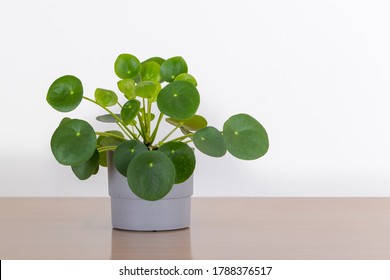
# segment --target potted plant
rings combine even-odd
[[[190,199],[193,187],[193,173],[196,162],[194,150],[189,144],[193,144],[199,151],[213,157],[222,157],[228,152],[239,159],[248,160],[257,159],[266,153],[269,145],[266,131],[258,121],[249,115],[241,113],[231,117],[224,123],[222,131],[209,125],[205,118],[196,114],[200,101],[196,78],[188,73],[188,65],[182,57],[173,57],[165,60],[159,57],[153,57],[141,62],[132,54],[120,54],[115,61],[114,68],[116,74],[120,79],[117,84],[123,103],[114,91],[100,88],[95,89],[94,98],[84,97],[82,82],[74,75],[65,75],[55,80],[49,88],[46,99],[53,108],[61,112],[69,112],[75,109],[83,99],[100,107],[106,114],[97,117],[98,121],[116,124],[118,130],[96,131],[86,120],[64,117],[53,134],[51,140],[51,149],[55,158],[59,163],[70,167],[75,175],[82,180],[87,179],[98,172],[100,167],[108,167],[109,191],[111,198],[113,228],[134,230],[166,230],[188,227],[190,216]],[[166,135],[158,138],[159,127],[164,120],[174,128]],[[180,136],[174,135],[174,131],[182,131]]]

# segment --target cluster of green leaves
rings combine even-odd
[[[98,116],[97,120],[110,123],[116,123],[119,129],[101,132],[97,131],[85,120],[64,118],[51,137],[51,150],[58,163],[69,166],[79,179],[84,180],[97,173],[100,166],[107,166],[107,151],[113,151],[113,161],[116,168],[122,175],[127,177],[129,186],[136,195],[143,199],[152,201],[161,199],[170,192],[173,185],[186,181],[193,173],[196,162],[194,151],[188,144],[192,142],[199,151],[214,157],[222,157],[228,152],[239,159],[252,160],[263,156],[268,150],[268,136],[262,125],[254,118],[246,114],[238,114],[231,117],[225,122],[222,131],[209,125],[205,118],[196,114],[200,101],[196,79],[188,71],[187,62],[181,57],[173,57],[166,60],[159,57],[153,57],[141,62],[132,54],[122,54],[117,57],[114,66],[115,73],[120,79],[117,83],[118,90],[124,95],[125,103],[121,104],[117,94],[112,90],[96,88],[93,99],[84,96],[82,83],[77,77],[70,75],[63,76],[54,81],[48,91],[46,99],[53,108],[61,112],[69,112],[77,108],[83,98],[107,111],[105,115]],[[157,134],[161,121],[165,118],[166,122],[175,127],[162,140],[156,141]],[[173,139],[172,134],[179,129],[183,135]],[[157,106],[158,116],[151,111]],[[110,109],[115,106],[120,112],[114,112]]]

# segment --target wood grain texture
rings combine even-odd
[[[109,198],[0,198],[0,259],[390,259],[390,198],[192,198],[192,223],[189,229],[164,232],[134,232],[111,229]]]

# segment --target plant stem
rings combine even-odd
[[[145,143],[146,140],[145,133],[145,128],[142,117],[140,113],[138,113],[137,116],[138,120],[140,124],[141,131],[139,131]]]
[[[146,107],[145,98],[143,98],[143,114],[142,114],[145,126],[146,128],[147,121],[146,116],[147,112],[146,109],[147,111]]]
[[[134,135],[135,134],[134,127],[138,132],[140,135],[141,133],[141,132],[139,128],[135,125],[132,126]],[[138,135],[137,139],[139,137]]]
[[[102,132],[94,132],[97,134],[95,135],[104,136],[116,138],[122,140],[126,140],[126,139],[118,135],[112,133]]]
[[[172,141],[181,141],[188,137],[190,137],[194,135],[194,133],[189,133],[191,134],[184,135],[180,137],[170,140]]]
[[[123,131],[127,131],[126,135],[130,138],[134,138],[135,140],[136,136],[128,127],[127,127],[121,122],[116,124],[119,124],[117,125],[124,128],[121,128],[125,130]],[[130,133],[131,137],[129,135]]]
[[[135,134],[134,134],[124,125],[120,122],[117,122],[118,127],[119,126],[129,139],[131,139],[135,137]]]
[[[152,103],[149,98],[147,101],[147,119],[146,132],[146,136],[148,140],[148,142],[152,142],[149,140],[151,139],[150,135],[151,125],[151,107]]]
[[[161,143],[161,145],[163,144],[165,140],[173,134],[177,129],[181,127],[181,124],[178,125],[170,132],[158,143]]]
[[[92,99],[89,98],[85,96],[83,96],[83,98],[97,105],[105,110],[113,117],[119,122],[121,122],[121,119],[116,116],[116,114],[115,114],[107,108],[101,105]]]
[[[98,152],[112,151],[116,149],[118,147],[116,146],[104,146],[106,147],[97,148]]]
[[[151,143],[153,143],[157,134],[158,129],[161,121],[164,115],[164,114],[160,112],[160,114],[155,128],[152,134],[151,139]]]
[[[117,122],[118,126],[122,129],[129,138],[131,138],[131,135],[134,139],[136,137],[135,134],[134,134],[123,124],[121,119],[116,116],[112,111],[105,107],[99,104],[95,101],[94,100],[89,98],[85,96],[83,96],[83,98],[97,105],[105,110],[113,117],[117,120]]]
[[[193,139],[188,140],[183,142],[181,142],[186,144],[194,141],[193,140]]]

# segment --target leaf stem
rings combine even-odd
[[[96,101],[85,96],[83,96],[83,98],[97,105],[105,110],[113,117],[117,120],[117,123],[118,125],[129,138],[133,137],[134,138],[137,136],[134,134],[123,124],[121,119],[116,116],[112,111],[96,102]]]
[[[143,114],[142,114],[145,126],[146,129],[147,122],[146,113],[147,115],[146,107],[145,98],[141,99],[143,100]]]
[[[151,142],[150,139],[151,139],[150,135],[151,125],[151,109],[152,103],[149,98],[147,101],[147,119],[146,132],[147,136],[145,137],[147,137],[149,142]]]
[[[140,133],[145,143],[146,140],[145,133],[145,128],[142,117],[140,113],[138,113],[137,116],[140,126],[141,130]]]
[[[95,135],[104,136],[116,138],[122,140],[126,140],[126,139],[118,135],[112,133],[104,132],[94,132],[97,134]]]
[[[113,117],[119,122],[121,122],[121,119],[116,116],[117,115],[112,112],[112,111],[96,102],[96,101],[85,96],[83,96],[83,98],[97,105],[105,110]]]
[[[187,134],[176,138],[171,140],[172,141],[181,141],[188,137],[190,137],[194,135],[194,133],[189,133],[191,134]]]
[[[117,122],[118,127],[119,126],[129,139],[131,139],[135,137],[135,133],[134,135],[125,125],[124,126],[122,122]]]
[[[161,145],[163,144],[165,140],[171,136],[177,129],[181,127],[181,124],[178,124],[175,128],[164,137],[159,143]]]
[[[116,150],[117,146],[107,146],[103,147],[97,148],[98,152],[100,152],[111,151]]]
[[[156,137],[159,126],[164,115],[161,111],[155,128],[153,132],[152,133],[151,139],[151,143],[153,143]]]
[[[134,135],[135,134],[134,127],[138,132],[140,134],[142,134],[140,130],[137,125],[133,124],[135,125],[132,125]],[[139,137],[138,135],[137,139]]]

